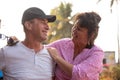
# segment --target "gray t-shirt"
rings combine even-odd
[[[4,80],[52,80],[52,78],[54,75],[55,62],[53,60],[50,56],[48,52],[46,47],[44,45],[44,48],[37,53],[32,49],[30,49],[25,46],[20,42],[18,43],[14,46],[5,46],[5,47],[0,49],[0,68],[3,72],[4,76]]]

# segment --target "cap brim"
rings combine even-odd
[[[48,22],[54,22],[56,20],[56,16],[54,15],[46,15],[46,20],[47,18]]]

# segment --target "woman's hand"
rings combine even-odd
[[[7,44],[8,46],[12,46],[19,42],[19,40],[14,36],[12,36],[8,39]]]
[[[72,71],[73,65],[66,61],[60,56],[58,51],[56,50],[58,49],[52,48],[48,48],[48,52],[49,52],[51,56],[54,60],[59,66],[67,75],[71,77],[72,75]]]
[[[60,57],[62,56],[59,55],[59,51],[58,53],[57,49],[50,47],[49,46],[48,51],[49,53],[54,60],[55,60]]]

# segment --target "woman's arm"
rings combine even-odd
[[[58,53],[58,51],[54,48],[48,48],[48,50],[50,54],[55,61],[63,71],[71,77],[72,75],[72,73],[73,65],[64,60]]]
[[[87,58],[78,64],[74,65],[69,63],[62,58],[58,53],[58,51],[54,48],[49,48],[48,50],[50,54],[52,57],[63,71],[73,79],[71,80],[80,80],[78,79],[85,80],[90,80],[97,79],[102,68],[102,66],[103,52],[101,51],[93,51],[92,54],[93,55],[91,55]]]

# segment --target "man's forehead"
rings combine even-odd
[[[49,22],[48,21],[47,19],[35,18],[41,21]]]
[[[36,21],[48,22],[48,20],[47,19],[35,18],[29,21],[35,21],[38,20]]]

